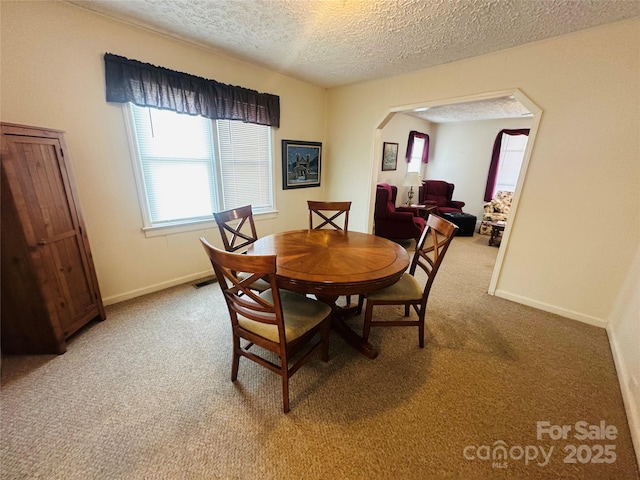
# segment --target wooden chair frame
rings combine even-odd
[[[326,226],[328,226],[336,230],[348,231],[348,223],[351,201],[340,202],[307,201],[309,210],[309,229],[321,229]],[[344,214],[344,222],[342,227],[333,221]],[[317,219],[320,223],[314,227],[314,215],[320,218]],[[335,212],[331,217],[329,213],[325,214],[325,212]]]
[[[289,379],[316,351],[321,350],[321,357],[324,362],[328,362],[329,332],[331,324],[331,310],[322,321],[294,340],[288,341],[285,334],[285,320],[283,313],[281,295],[276,283],[276,255],[248,255],[228,252],[215,248],[203,238],[199,238],[211,262],[227,305],[232,326],[233,350],[231,381],[237,381],[240,357],[244,357],[280,375],[282,380],[283,408],[285,413],[289,412]],[[259,335],[242,327],[237,319],[239,315],[247,319],[267,325],[277,326],[279,340],[275,342]],[[267,280],[271,286],[272,303],[250,287],[260,278]],[[249,351],[254,344],[274,353],[280,358],[280,365]],[[321,338],[314,343],[290,366],[290,359],[310,342],[319,333]],[[245,278],[240,278],[235,271],[250,272]],[[241,339],[245,340],[249,343],[242,348]]]
[[[425,315],[429,294],[437,273],[458,227],[454,224],[435,215],[429,215],[427,222],[427,227],[423,232],[418,243],[412,260],[408,274],[415,275],[416,270],[419,266],[428,276],[421,297],[407,300],[387,300],[366,298],[366,306],[363,331],[363,339],[368,340],[371,327],[390,326],[418,326],[419,346],[424,348],[424,335]],[[404,305],[405,309],[404,316],[409,317],[411,306],[418,316],[418,320],[373,320],[373,309],[375,305]],[[361,298],[358,307],[361,311],[363,299]],[[425,247],[428,237],[431,241],[429,245]]]
[[[252,213],[252,209],[251,205],[244,206],[212,214],[219,228],[225,250],[229,252],[234,252],[247,247],[253,243],[258,239]]]

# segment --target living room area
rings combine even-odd
[[[487,237],[487,244],[500,245],[500,241],[490,241],[492,232],[491,223],[500,222],[503,232],[516,188],[524,179],[519,180],[520,166],[526,167],[528,158],[523,162],[528,136],[509,136],[507,140],[518,139],[517,152],[508,151],[503,140],[501,151],[499,139],[508,137],[502,132],[528,131],[534,123],[534,115],[511,94],[497,95],[492,99],[459,99],[454,103],[432,107],[418,107],[395,113],[380,130],[380,137],[384,145],[393,145],[397,152],[394,168],[386,167],[378,168],[377,180],[398,187],[396,206],[405,206],[409,203],[420,204],[425,197],[424,182],[447,182],[454,193],[448,192],[448,201],[460,202],[451,212],[461,211],[467,218],[460,234],[469,235],[480,234]],[[418,167],[409,166],[406,154],[411,132],[418,131],[428,136],[426,157]],[[492,185],[488,186],[488,175],[492,169],[493,151],[497,144],[500,163],[495,170],[500,170],[502,178],[494,173]],[[419,186],[407,186],[407,173],[412,168],[420,177]],[[513,92],[521,97],[521,92]],[[444,212],[436,210],[437,215]]]

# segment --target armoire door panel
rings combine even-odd
[[[18,153],[16,159],[23,158],[25,162],[17,162],[15,168],[25,202],[19,213],[22,218],[23,224],[30,224],[30,228],[37,242],[78,229],[73,214],[75,208],[65,185],[66,170],[60,166],[60,146],[58,141],[53,139],[47,139],[44,144],[35,143],[36,139],[29,137],[23,137],[18,141],[13,141]]]

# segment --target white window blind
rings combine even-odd
[[[261,125],[225,120],[216,121],[219,146],[219,165],[220,163],[222,202],[225,209],[235,208],[241,206],[251,204],[254,212],[269,211],[272,205],[272,172],[270,156],[271,149],[269,128]]]
[[[168,111],[131,105],[131,128],[137,149],[137,156],[134,166],[137,172],[145,228],[194,222],[211,219],[214,212],[251,204],[255,213],[273,211],[271,143],[271,127],[234,121],[222,120],[214,121],[198,116],[191,116]]]

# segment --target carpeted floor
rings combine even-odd
[[[474,479],[639,479],[638,471],[606,331],[486,295],[497,248],[487,246],[487,236],[455,238],[432,289],[427,316],[427,347],[418,349],[417,328],[379,328],[372,331],[371,340],[381,354],[373,361],[352,350],[334,333],[331,338],[330,363],[312,360],[291,379],[291,413],[282,414],[280,378],[263,368],[241,359],[238,383],[230,382],[230,329],[226,310],[217,283],[197,289],[189,284],[109,307],[107,321],[90,324],[71,340],[67,353],[59,356],[15,356],[2,358],[0,477],[4,479],[431,479],[451,478]],[[576,422],[597,425],[603,421],[617,429],[616,439],[577,439]],[[537,421],[571,426],[566,439],[537,438]],[[390,317],[403,315],[400,307],[376,309],[377,315]],[[506,447],[506,459],[490,457],[503,451]],[[352,324],[361,329],[361,317],[355,317]]]

